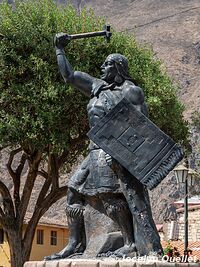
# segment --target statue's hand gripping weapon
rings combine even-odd
[[[64,47],[65,46],[72,40],[75,39],[89,38],[99,36],[104,36],[107,43],[108,41],[109,43],[112,33],[110,31],[110,27],[109,25],[105,25],[103,29],[103,31],[92,32],[76,34],[68,35],[70,34],[61,33],[56,35],[55,40],[55,45],[59,47],[60,46]]]

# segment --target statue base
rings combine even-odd
[[[141,261],[140,262],[139,257],[137,261],[133,261],[133,259],[116,260],[116,259],[109,258],[108,258],[101,259],[93,259],[95,260],[89,259],[70,259],[55,261],[34,261],[26,262],[23,267],[184,267],[200,267],[200,263],[199,262],[193,263],[175,262],[177,258],[173,258],[173,262],[167,262],[163,260],[159,261]]]

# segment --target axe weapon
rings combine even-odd
[[[89,38],[99,36],[104,36],[107,43],[108,41],[109,43],[112,33],[110,31],[110,25],[105,25],[102,31],[90,32],[86,33],[74,34],[68,35],[67,33],[64,37],[66,41],[66,42],[70,40],[76,39]]]

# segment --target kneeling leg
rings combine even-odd
[[[74,190],[69,189],[67,195],[67,205],[66,210],[68,223],[69,233],[69,239],[68,243],[64,249],[59,252],[49,256],[45,257],[45,260],[52,260],[66,258],[75,253],[82,253],[85,249],[85,232],[84,227],[83,210],[83,202],[82,202],[80,194]]]

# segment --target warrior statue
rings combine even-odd
[[[60,252],[47,257],[46,260],[66,258],[75,253],[83,253],[87,247],[85,233],[86,223],[84,219],[85,213],[85,207],[87,203],[94,206],[110,219],[116,225],[122,236],[122,243],[118,242],[118,246],[108,246],[104,253],[109,251],[118,256],[138,254],[139,255],[147,255],[151,252],[161,252],[162,250],[159,237],[152,216],[147,188],[126,169],[96,144],[92,141],[89,142],[88,155],[84,160],[79,168],[71,178],[68,184],[67,203],[66,211],[68,220],[69,234],[69,241],[66,247]],[[125,56],[115,53],[108,56],[101,67],[102,74],[100,79],[93,77],[86,73],[79,71],[74,71],[67,59],[64,50],[64,46],[66,46],[66,35],[61,33],[56,35],[55,40],[55,46],[58,65],[64,81],[79,90],[90,99],[87,107],[89,123],[91,129],[124,98],[132,104],[136,109],[147,117],[148,115],[148,109],[146,104],[143,90],[137,86],[129,74],[128,67],[128,62]]]

